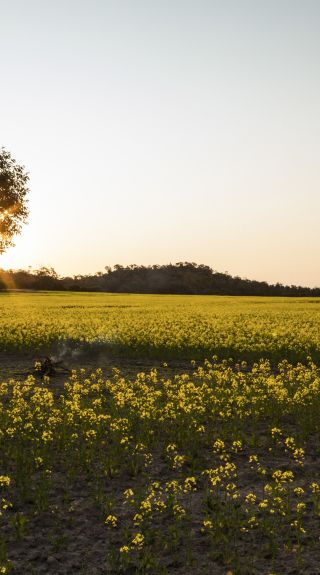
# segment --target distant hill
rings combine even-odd
[[[187,294],[220,295],[295,296],[320,296],[320,288],[311,288],[292,285],[288,286],[278,283],[274,284],[232,276],[227,273],[220,273],[203,264],[184,262],[179,262],[175,264],[144,266],[132,265],[126,266],[116,265],[112,268],[107,266],[104,272],[98,272],[93,275],[79,275],[71,277],[60,277],[53,268],[43,267],[36,271],[16,270],[0,270],[0,289],[47,290],[92,291],[123,293]]]

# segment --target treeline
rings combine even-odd
[[[98,272],[93,275],[78,275],[71,277],[60,277],[53,268],[43,267],[37,270],[0,270],[0,289],[43,290],[94,291],[121,293],[191,294],[283,296],[320,296],[320,288],[311,288],[292,285],[288,286],[279,283],[271,284],[264,282],[234,277],[227,273],[222,273],[212,270],[209,266],[186,262],[180,262],[175,264],[144,266],[132,265],[126,266],[116,265],[112,268],[107,266],[103,272]]]

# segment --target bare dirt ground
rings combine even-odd
[[[65,358],[63,360],[63,366],[70,370],[77,370],[84,369],[89,373],[96,370],[97,368],[101,368],[105,377],[111,376],[114,367],[119,369],[127,377],[134,378],[138,372],[148,372],[155,367],[160,374],[166,373],[166,377],[180,373],[192,373],[195,369],[188,360],[169,360],[165,362],[153,359],[134,359],[121,357],[112,357],[102,354],[97,357],[84,356]],[[34,365],[36,361],[43,361],[46,356],[38,353],[1,353],[0,354],[0,382],[9,378],[22,379],[34,372]],[[68,378],[68,374],[63,372],[58,368],[55,376],[50,379],[54,387],[60,387]]]

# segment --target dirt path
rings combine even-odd
[[[158,360],[145,358],[137,359],[133,359],[121,357],[110,357],[100,354],[99,358],[87,356],[83,357],[71,358],[67,357],[63,359],[63,365],[70,370],[77,370],[84,369],[91,372],[101,368],[105,377],[111,376],[113,367],[118,368],[127,377],[133,377],[140,372],[148,372],[152,369],[156,368],[160,374],[165,373],[167,378],[179,373],[192,373],[194,369],[189,360],[170,360],[165,363]],[[45,356],[35,353],[2,353],[0,355],[0,382],[10,378],[19,379],[23,379],[34,371],[34,365],[36,361],[43,361]],[[57,382],[65,381],[69,374],[63,373],[58,369],[56,375],[50,379]]]

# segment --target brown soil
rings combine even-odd
[[[159,373],[164,373],[168,376],[180,373],[191,373],[195,369],[188,360],[172,360],[166,361],[166,367],[163,361],[151,359],[136,359],[120,357],[109,357],[100,353],[99,358],[82,357],[76,358],[72,357],[63,359],[63,366],[70,370],[77,370],[84,369],[90,373],[98,368],[102,369],[104,375],[107,377],[111,376],[113,367],[119,368],[125,377],[134,377],[139,372],[148,372],[152,369],[156,368]],[[34,373],[34,365],[36,361],[43,361],[46,356],[35,353],[8,353],[0,352],[0,382],[9,378],[22,379],[29,375]],[[56,375],[51,379],[53,386],[58,386],[68,378],[68,374],[62,373],[58,366]]]

